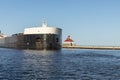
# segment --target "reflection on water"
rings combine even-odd
[[[10,49],[0,48],[0,80],[119,80],[120,78],[120,51],[118,50],[93,50],[75,49],[63,49],[60,51],[50,51],[24,50],[20,50]]]

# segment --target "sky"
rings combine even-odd
[[[52,26],[62,28],[62,41],[64,41],[68,35],[71,35],[71,37],[77,45],[105,45],[120,46],[120,0],[0,0],[0,29],[2,32],[3,33],[7,35],[11,35],[17,33],[23,32],[25,28],[39,26],[43,25],[42,24],[42,20],[45,18],[47,22],[48,26]]]

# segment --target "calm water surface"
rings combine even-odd
[[[28,50],[22,50],[10,49],[0,48],[0,80],[120,80],[120,50],[97,50],[71,49],[63,49],[60,51],[46,51]]]

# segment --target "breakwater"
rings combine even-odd
[[[75,49],[73,48],[78,49],[100,49],[103,50],[101,49],[110,50],[120,50],[120,46],[62,46],[62,48],[71,48]]]

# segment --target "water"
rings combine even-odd
[[[120,51],[118,50],[97,50],[71,49],[63,49],[60,51],[46,51],[28,50],[22,50],[10,49],[0,48],[0,80],[120,80]]]

